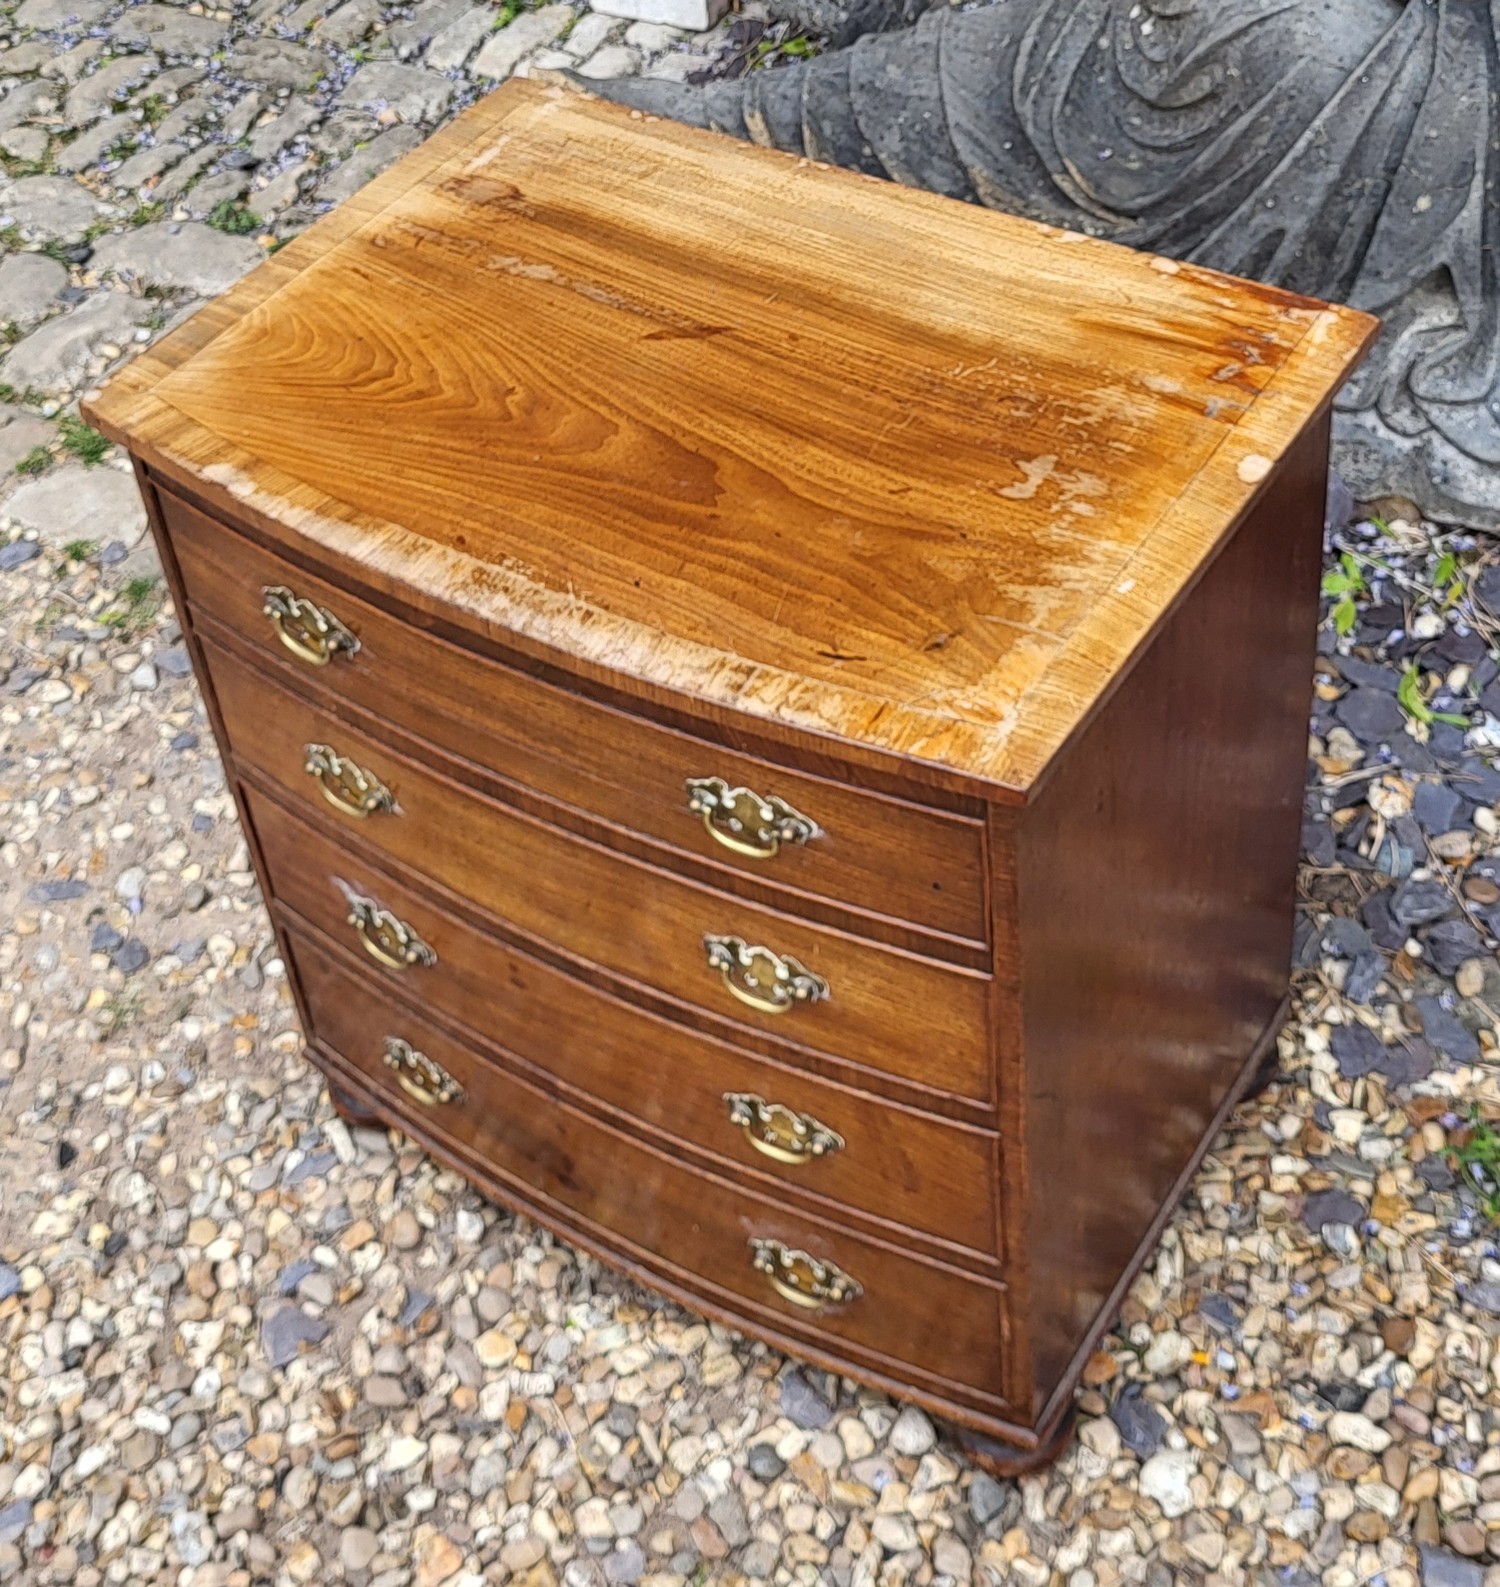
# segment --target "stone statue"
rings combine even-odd
[[[644,79],[584,85],[643,109],[971,201],[1369,309],[1386,319],[1381,340],[1338,404],[1337,461],[1358,496],[1407,495],[1432,517],[1500,528],[1500,0],[1006,0],[968,11],[916,0],[787,0],[841,44],[818,57],[703,88]]]

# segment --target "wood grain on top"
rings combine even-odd
[[[360,566],[371,583],[565,667],[703,715],[728,709],[883,755],[917,758],[963,780],[1026,791],[1212,552],[1299,431],[1325,406],[1374,330],[1369,317],[649,118],[554,87],[516,81],[491,95],[85,400],[88,419],[169,476]]]

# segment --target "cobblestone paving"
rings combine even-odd
[[[645,73],[676,78],[707,67],[728,36],[728,25],[698,36],[650,23],[627,23],[560,1],[529,8],[434,0],[403,7],[376,0],[260,0],[232,9],[103,0],[24,0],[0,8],[0,142],[0,243],[9,255],[40,249],[26,264],[9,257],[0,276],[0,324],[13,344],[0,363],[0,382],[45,400],[65,400],[81,381],[119,356],[115,348],[145,334],[189,300],[219,291],[264,254],[420,142],[431,129],[508,75],[552,68],[598,77]]]
[[[24,0],[0,18],[0,327],[0,831],[0,1582],[220,1587],[342,1581],[381,1587],[712,1582],[952,1583],[1500,1587],[1500,1146],[1500,771],[1500,573],[1485,546],[1407,520],[1335,516],[1311,752],[1294,1005],[1277,1085],[1235,1116],[1087,1374],[1079,1439],[1051,1471],[1011,1485],[975,1473],[922,1414],[779,1358],[656,1300],[481,1198],[399,1138],[345,1130],[303,1060],[286,986],[127,470],[69,415],[76,392],[512,70],[572,63],[597,72],[697,70],[721,41],[623,24],[559,3],[515,12],[454,0],[409,7],[261,0],[235,11],[99,0]]]

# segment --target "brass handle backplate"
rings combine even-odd
[[[704,942],[709,966],[720,971],[725,987],[736,999],[761,1012],[776,1014],[786,1012],[798,1003],[807,1003],[827,999],[830,994],[827,982],[790,955],[779,955],[764,947],[750,945],[737,936],[705,935]]]
[[[327,744],[310,743],[305,746],[305,771],[314,777],[328,802],[344,813],[358,819],[363,819],[376,812],[395,813],[395,798],[378,777],[337,753]]]
[[[781,1297],[797,1307],[814,1310],[855,1301],[864,1293],[862,1285],[834,1264],[814,1257],[805,1251],[791,1248],[774,1239],[753,1238],[749,1241],[753,1266],[767,1277],[772,1286]]]
[[[843,1149],[845,1139],[810,1115],[796,1112],[778,1103],[769,1103],[757,1095],[727,1092],[723,1096],[731,1123],[742,1127],[746,1140],[757,1151],[781,1163],[796,1165],[805,1164]]]
[[[439,1064],[404,1040],[388,1036],[385,1041],[384,1062],[395,1071],[398,1081],[407,1093],[426,1106],[434,1106],[462,1101],[465,1096],[464,1088]]]
[[[326,666],[335,656],[341,654],[352,657],[359,648],[359,640],[335,615],[307,599],[296,595],[286,586],[272,585],[263,587],[263,611],[284,646],[303,661],[315,666]]]
[[[436,953],[410,926],[369,898],[350,892],[347,922],[355,928],[365,949],[376,961],[395,969],[434,965],[437,959]]]
[[[804,844],[821,834],[816,824],[776,796],[764,797],[745,787],[732,788],[722,777],[691,778],[686,781],[690,811],[702,815],[704,827],[717,843],[744,857],[763,859],[776,856],[782,843]]]

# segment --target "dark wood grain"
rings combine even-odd
[[[1112,697],[1104,714],[1071,746],[1018,828],[1027,1190],[1013,1235],[1029,1254],[1028,1320],[1037,1407],[1046,1400],[1196,1152],[1203,1150],[1216,1112],[1279,1009],[1288,970],[1320,557],[1328,427],[1320,422],[1299,442],[1282,475]]]
[[[311,1012],[312,1036],[361,1070],[393,1116],[419,1119],[428,1132],[479,1157],[494,1174],[606,1231],[614,1243],[735,1297],[748,1314],[769,1313],[789,1333],[822,1335],[853,1357],[900,1365],[928,1382],[1003,1402],[1000,1349],[1005,1289],[950,1267],[914,1260],[898,1247],[855,1234],[823,1218],[802,1214],[717,1175],[690,1169],[664,1152],[579,1111],[561,1093],[481,1060],[413,1008],[393,999],[373,1001],[310,940],[297,938],[292,946],[299,979]],[[836,1264],[864,1285],[861,1298],[820,1312],[804,1312],[776,1296],[749,1259],[751,1238],[771,1238]],[[429,1107],[409,1100],[381,1058],[388,1035],[410,1042],[456,1079],[467,1093],[463,1102]]]
[[[981,823],[796,773],[626,715],[473,656],[284,561],[171,495],[162,496],[189,600],[277,660],[305,668],[283,648],[262,611],[264,587],[283,586],[335,613],[359,639],[359,651],[312,671],[310,680],[496,773],[623,830],[650,837],[657,862],[690,867],[702,880],[785,907],[800,907],[808,894],[853,909],[884,919],[894,915],[977,945],[987,941]],[[770,859],[740,858],[713,840],[688,805],[686,779],[709,776],[782,798],[817,822],[822,834],[805,845],[786,844]]]
[[[247,805],[277,900],[299,920],[345,946],[374,998],[389,992],[418,1000],[468,1027],[475,1050],[504,1049],[503,1061],[548,1072],[577,1098],[593,1099],[619,1116],[640,1121],[692,1153],[711,1156],[731,1171],[765,1181],[766,1193],[836,1203],[874,1223],[905,1224],[946,1246],[996,1252],[994,1135],[840,1086],[715,1040],[600,991],[453,918],[442,904],[369,862],[330,833],[295,819],[275,801],[251,791]],[[843,1137],[844,1148],[806,1165],[783,1165],[754,1150],[728,1116],[725,1092],[752,1093],[813,1116]],[[371,958],[348,919],[350,891],[391,911],[435,952],[436,963],[393,969]]]
[[[305,803],[309,819],[345,821],[353,836],[447,884],[536,941],[550,943],[669,996],[789,1041],[964,1095],[984,1098],[989,1090],[984,1033],[985,977],[805,924],[695,885],[554,830],[452,779],[457,767],[435,751],[407,742],[405,755],[389,748],[398,738],[348,706],[336,717],[283,692],[212,644],[204,648],[237,765],[261,771]],[[762,1014],[732,998],[704,953],[705,934],[732,934],[796,959],[828,982],[830,997],[776,1014]],[[326,743],[381,779],[395,796],[401,812],[352,822],[332,811],[304,767],[306,744]]]
[[[780,1316],[769,1311],[754,1315],[736,1297],[666,1265],[643,1260],[640,1254],[592,1224],[574,1218],[561,1205],[536,1198],[522,1182],[499,1178],[483,1158],[433,1131],[421,1117],[395,1115],[375,1080],[326,1045],[309,1043],[307,1055],[356,1110],[373,1111],[427,1152],[461,1172],[492,1200],[515,1208],[566,1241],[635,1281],[712,1321],[756,1337],[783,1354],[860,1381],[884,1393],[919,1404],[958,1429],[972,1429],[982,1438],[1002,1441],[1018,1453],[1018,1470],[1049,1460],[1054,1452],[1009,1406],[972,1391],[920,1379],[901,1364],[883,1364],[878,1357],[854,1362],[839,1341],[824,1335],[787,1333]],[[1001,1336],[1011,1333],[1007,1311],[1001,1307]]]

